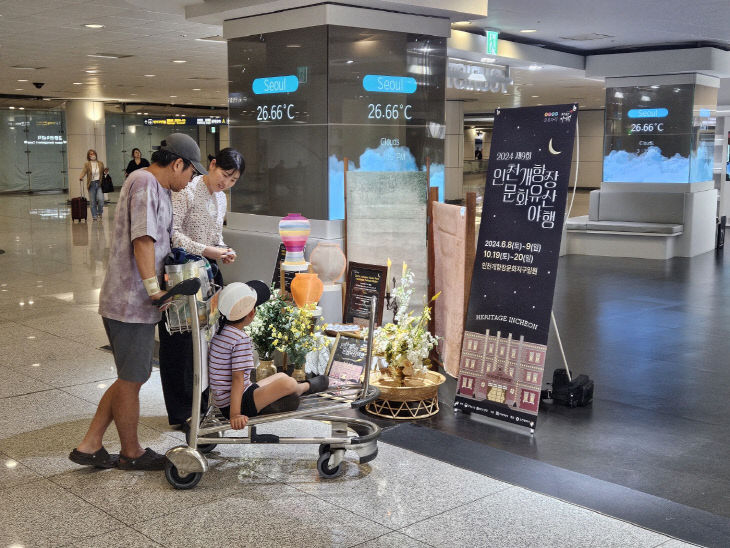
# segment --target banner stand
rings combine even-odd
[[[560,335],[556,320],[554,315],[554,311],[551,310],[551,320],[554,328],[564,365],[568,378],[569,382],[572,382],[572,377],[567,361]]]
[[[534,427],[527,427],[507,422],[502,420],[491,418],[487,416],[476,413],[471,413],[454,407],[454,413],[460,413],[467,415],[469,419],[485,425],[494,427],[530,438],[534,438]]]
[[[550,324],[555,325],[564,365],[568,367],[552,308],[575,138],[578,104],[570,104],[496,110],[495,120],[476,257],[473,272],[454,406],[469,414],[483,415],[501,426],[510,425],[534,433],[540,402]]]

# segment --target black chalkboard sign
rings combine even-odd
[[[370,314],[371,300],[372,295],[377,297],[377,306],[375,318],[376,325],[380,325],[382,321],[387,270],[387,266],[365,264],[350,262],[348,267],[344,323],[353,323],[363,326],[368,326]]]
[[[339,386],[345,384],[360,384],[360,378],[364,372],[367,358],[367,340],[361,337],[351,335],[343,333],[338,334],[331,349],[329,361],[325,373],[329,378],[329,386]]]
[[[275,289],[280,289],[280,270],[281,264],[284,260],[286,255],[286,249],[283,243],[281,242],[277,255],[274,271],[272,277],[272,283]],[[285,291],[290,291],[290,285],[295,276],[299,272],[295,271],[284,271],[285,285]]]

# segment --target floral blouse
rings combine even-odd
[[[224,246],[222,235],[223,223],[227,208],[227,200],[224,192],[220,191],[210,194],[201,174],[194,178],[183,191],[172,193],[173,217],[172,247],[182,247],[189,253],[201,255],[206,246]]]

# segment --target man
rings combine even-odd
[[[134,172],[127,178],[121,190],[116,212],[110,260],[100,294],[99,309],[114,355],[118,378],[105,392],[84,439],[69,455],[70,460],[78,464],[104,468],[118,467],[127,470],[160,470],[164,468],[165,457],[149,448],[143,449],[138,441],[139,390],[150,376],[153,358],[155,325],[161,318],[161,312],[152,302],[164,295],[158,284],[164,273],[164,261],[169,252],[172,223],[171,193],[184,189],[196,173],[207,173],[200,161],[200,149],[191,137],[183,134],[172,134],[165,139],[152,157],[152,165]],[[110,455],[102,445],[103,435],[113,419],[116,425],[121,443],[121,455]]]

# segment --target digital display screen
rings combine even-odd
[[[294,211],[315,219],[344,219],[344,182],[345,160],[350,171],[429,171],[431,186],[437,186],[443,200],[444,168],[444,91],[446,52],[446,39],[403,33],[333,26],[320,26],[229,40],[229,75],[230,143],[243,153],[246,163],[245,177],[231,191],[232,211],[278,216]]]
[[[605,140],[604,145],[603,180],[607,182],[631,182],[686,183],[712,180],[712,161],[717,89],[693,84],[607,87]]]

